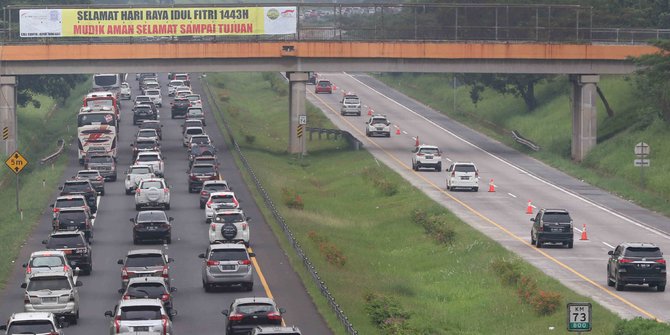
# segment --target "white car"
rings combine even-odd
[[[453,190],[457,188],[466,188],[477,192],[479,188],[479,173],[477,168],[473,162],[455,162],[446,170],[447,174],[446,186],[447,190]]]
[[[22,312],[18,313],[15,313],[10,316],[7,324],[0,325],[0,329],[6,332],[3,334],[40,334],[63,335],[62,329],[64,325],[62,323],[56,316],[56,315],[50,312]]]
[[[437,146],[421,144],[421,145],[415,147],[415,149],[411,152],[413,153],[412,160],[412,170],[418,171],[422,168],[430,168],[434,169],[439,172],[442,170],[441,152]]]
[[[190,88],[189,88],[185,86],[183,87],[178,87],[175,92],[175,98],[180,97],[180,98],[184,98],[185,96],[193,94],[193,93]]]
[[[205,206],[205,222],[210,223],[216,212],[223,210],[239,209],[239,202],[236,197],[234,192],[230,191],[222,191],[218,192],[214,192],[210,193],[209,198]]]
[[[170,210],[170,191],[163,178],[149,178],[141,180],[135,192],[135,204],[136,210],[141,210],[144,208],[162,208],[166,210]]]
[[[125,186],[125,190],[127,195],[134,193],[136,188],[143,179],[154,178],[157,176],[154,174],[152,166],[148,165],[133,165],[126,171]]]
[[[200,135],[191,135],[189,139],[189,141],[187,145],[188,148],[192,148],[193,145],[211,145],[211,140],[208,135],[204,134]]]
[[[174,96],[176,91],[176,88],[179,87],[185,86],[185,84],[183,80],[171,80],[168,84],[168,95],[170,96]]]
[[[229,242],[242,242],[247,246],[249,246],[250,238],[250,228],[248,222],[252,219],[245,216],[244,212],[240,209],[231,209],[229,210],[225,210],[217,211],[211,221],[209,232],[209,239],[210,243],[214,243],[218,241]]]
[[[157,89],[151,88],[152,89],[147,89],[144,91],[144,95],[149,96],[154,103],[157,107],[162,107],[162,96],[160,90],[161,89]]]
[[[372,115],[368,121],[366,121],[366,136],[370,137],[371,136],[382,135],[380,136],[390,137],[390,123],[385,115],[380,115],[376,114]]]
[[[206,133],[202,127],[188,127],[184,130],[183,137],[183,146],[187,148],[190,141],[190,137],[194,135],[202,135]]]
[[[134,104],[135,106],[147,103],[152,101],[151,97],[150,97],[146,95],[139,95],[135,97]]]
[[[120,300],[114,311],[107,311],[103,314],[111,319],[109,329],[109,335],[126,333],[139,334],[156,334],[169,335],[173,334],[173,328],[171,318],[177,313],[174,309],[168,313],[165,309],[160,299],[142,299],[136,299]]]
[[[126,82],[124,82],[121,84],[119,96],[121,100],[122,99],[128,100],[132,99],[132,93],[130,85]]]
[[[139,152],[135,160],[134,165],[148,165],[152,166],[154,174],[158,176],[164,176],[164,167],[163,158],[160,152],[156,151],[147,151],[145,152]]]
[[[136,135],[136,139],[137,141],[148,140],[152,140],[159,141],[159,137],[158,133],[156,129],[146,128],[141,128],[143,129],[139,129]]]
[[[30,257],[27,263],[23,264],[23,268],[25,268],[25,281],[26,283],[31,275],[38,272],[64,272],[74,277],[76,275],[66,256],[64,251],[58,250],[44,250],[31,253]]]
[[[203,108],[202,107],[202,102],[200,94],[190,94],[185,96],[191,103],[191,107]]]

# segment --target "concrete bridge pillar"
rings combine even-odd
[[[292,154],[302,153],[306,152],[305,140],[306,136],[304,135],[306,125],[303,126],[303,131],[302,136],[298,137],[298,129],[300,122],[300,115],[306,115],[306,83],[308,79],[308,72],[288,72],[287,76],[289,80],[289,139],[288,152]]]
[[[5,156],[1,159],[4,160],[17,149],[17,133],[18,127],[16,113],[16,77],[12,76],[0,76],[0,133],[4,147]]]
[[[597,139],[597,117],[596,100],[598,96],[596,85],[599,80],[599,75],[571,75],[572,89],[572,128],[573,126],[571,152],[573,160],[580,162],[584,159],[589,151],[596,145]]]

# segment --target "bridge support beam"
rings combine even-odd
[[[1,158],[4,160],[17,149],[17,138],[18,128],[16,112],[16,76],[0,76],[0,133],[2,136],[2,140],[4,147],[5,157]]]
[[[306,129],[304,129],[301,137],[298,133],[298,128],[300,120],[300,115],[306,115],[306,83],[308,79],[308,72],[288,72],[287,75],[289,82],[289,137],[288,152],[291,154],[295,154],[299,153],[304,154],[306,153],[306,146],[305,139],[306,137],[304,133]]]
[[[572,89],[571,105],[572,113],[572,139],[571,152],[573,160],[580,162],[584,159],[589,151],[596,145],[597,139],[597,117],[596,100],[598,96],[596,84],[599,82],[599,75],[571,75]]]

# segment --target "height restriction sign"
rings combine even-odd
[[[16,174],[20,173],[23,169],[27,166],[28,162],[18,151],[15,151],[15,152],[11,154],[7,160],[5,162],[8,167]]]

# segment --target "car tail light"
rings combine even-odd
[[[164,189],[164,194],[168,194],[169,190],[168,188],[164,188],[163,191]]]
[[[96,176],[96,180],[101,180],[104,178],[102,176],[98,176],[97,178]]]
[[[58,213],[60,210],[59,208],[55,207],[53,210],[54,213]]]
[[[241,321],[245,315],[237,313],[233,313],[228,316],[229,321]]]
[[[26,274],[31,274],[32,271],[30,266],[28,265],[26,268]]]
[[[116,333],[119,333],[120,331],[120,316],[116,316],[114,320],[115,329]]]
[[[124,267],[122,270],[122,279],[124,280],[128,280],[129,278],[129,274],[127,270],[128,269]]]
[[[206,196],[208,193],[205,191],[201,191],[200,195],[201,193],[201,196]]]
[[[455,170],[451,172],[451,177],[455,177]]]
[[[665,265],[666,264],[666,260],[664,259],[660,259],[658,260],[657,260],[654,262]]]
[[[122,300],[128,300],[130,299],[130,295],[126,294],[125,293],[122,297]]]
[[[140,195],[140,188],[137,188],[135,191],[136,196],[137,195]]]
[[[212,201],[211,200],[207,202],[206,205],[208,208],[211,208]]]
[[[161,317],[161,321],[163,330],[163,335],[167,335],[167,331],[168,321],[169,321],[167,316],[166,315],[162,315]]]
[[[245,230],[246,231],[248,227],[248,224],[247,223],[243,223],[242,226],[242,230]]]
[[[169,276],[169,269],[167,265],[163,267],[162,272],[162,277],[164,278],[168,278]]]
[[[233,201],[235,205],[235,207],[239,207],[239,203],[236,198],[233,198]]]
[[[24,304],[29,304],[30,302],[30,298],[28,294],[24,294]]]
[[[214,266],[219,265],[219,261],[211,260],[207,260],[207,263],[206,261],[207,266]]]
[[[475,171],[475,178],[479,178],[479,174],[478,171]]]
[[[622,263],[632,263],[633,261],[634,260],[623,258],[622,258],[617,262]]]
[[[168,294],[162,294],[160,299],[163,301],[168,301],[170,297],[170,295]]]
[[[272,320],[277,321],[282,319],[282,317],[280,313],[275,311],[276,312],[269,312],[267,316],[269,320]]]
[[[244,260],[241,260],[237,262],[241,265],[250,265],[251,263],[252,262],[248,259]]]
[[[214,223],[213,222],[210,226],[211,231],[215,231],[216,229],[216,224]]]
[[[423,157],[425,155],[422,153],[417,153],[417,156]]]
[[[190,178],[192,180],[197,180],[197,176],[193,175],[191,175]]]

